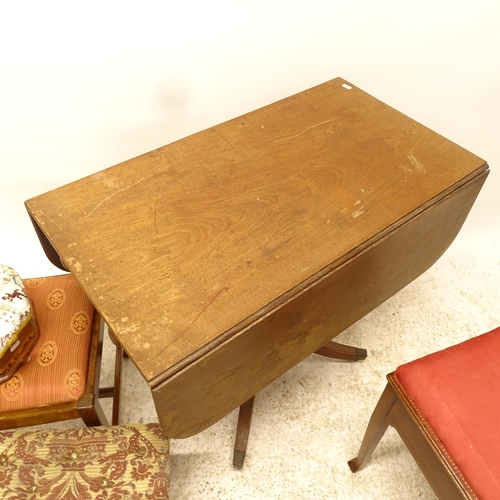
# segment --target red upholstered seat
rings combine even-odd
[[[497,357],[500,352],[500,327],[490,332],[398,367],[395,373],[396,381],[452,465],[457,474],[481,500],[500,500],[500,363]]]
[[[396,429],[438,498],[442,500],[500,500],[500,365],[497,356],[500,351],[500,327],[485,334],[398,367],[395,372],[387,376],[388,383],[370,419],[357,456],[348,462],[351,471],[358,472],[366,464],[389,425]]]

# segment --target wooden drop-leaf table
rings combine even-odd
[[[342,79],[338,78],[28,200],[26,205],[48,257],[56,265],[72,272],[150,387],[162,427],[170,438],[189,437],[213,424],[312,353],[343,349],[328,342],[428,269],[439,258],[457,235],[489,172],[486,162]],[[346,348],[348,360],[363,352]]]

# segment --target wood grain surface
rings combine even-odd
[[[26,201],[26,205],[36,224],[60,256],[64,265],[74,274],[151,387],[157,385],[266,316],[387,234],[488,169],[486,162],[340,78],[331,81]]]
[[[386,235],[362,252],[358,253],[282,305],[168,379],[152,389],[153,396],[162,428],[172,438],[188,437],[201,431],[216,422],[365,315],[428,269],[443,253],[456,236],[488,174],[484,173]]]

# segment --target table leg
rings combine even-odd
[[[255,395],[240,406],[237,427],[234,449],[233,460],[233,466],[237,468],[242,468],[245,456],[250,429],[255,397]],[[331,341],[316,351],[316,353],[331,358],[355,361],[362,360],[367,357],[367,351],[361,348],[345,345]]]
[[[330,341],[314,353],[331,358],[354,361],[364,360],[367,356],[367,351],[364,349],[351,346],[345,345]]]
[[[233,466],[239,468],[243,466],[251,424],[255,395],[240,406],[234,449],[233,462]]]

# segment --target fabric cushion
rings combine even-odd
[[[423,420],[425,425],[464,481],[475,495],[482,500],[498,500],[500,496],[500,364],[497,357],[500,352],[500,327],[490,332],[401,366],[396,369],[395,378],[403,391]]]
[[[1,358],[16,341],[20,332],[24,328],[31,318],[32,312],[30,301],[25,292],[23,284],[21,279],[15,270],[7,266],[0,264],[0,356]]]
[[[32,301],[41,336],[30,354],[30,360],[18,369],[8,381],[0,385],[0,412],[60,404],[80,399],[85,393],[94,308],[72,275],[63,275],[55,277],[41,278],[23,280],[27,294]]]
[[[44,430],[32,431],[15,430],[0,432],[0,488],[1,498],[6,500],[39,499],[89,500],[93,499],[168,500],[169,462],[169,442],[157,423],[111,427],[80,428],[51,431]]]

